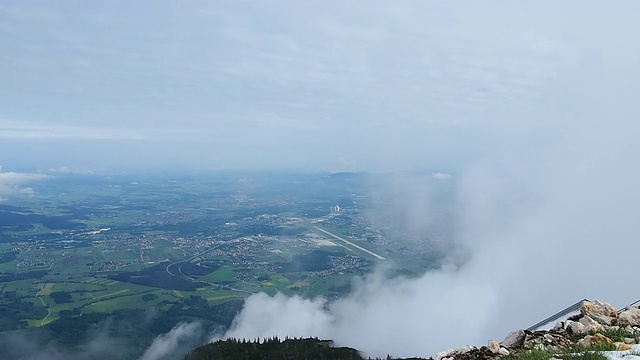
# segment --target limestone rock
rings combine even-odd
[[[543,335],[543,337],[545,342],[551,344],[555,342],[556,338],[552,335],[549,333],[547,333]]]
[[[587,334],[589,331],[585,325],[580,322],[576,321],[573,321],[569,324],[568,329],[572,334],[581,335]]]
[[[619,324],[623,326],[627,325],[634,326],[640,326],[640,309],[636,308],[629,308],[623,312],[619,315],[618,321],[618,325]]]
[[[594,335],[588,335],[583,338],[577,342],[577,345],[582,346],[586,348],[591,348],[607,346],[613,346],[613,341],[607,337],[601,334],[596,334]]]
[[[471,351],[476,349],[476,347],[469,345],[466,346],[461,348],[445,350],[437,353],[436,356],[436,360],[443,360],[446,358],[454,357],[457,355],[464,354]]]
[[[501,347],[500,346],[497,341],[493,340],[492,339],[489,343],[488,347],[491,352],[495,354],[498,354]]]
[[[616,350],[623,351],[627,350],[631,350],[632,348],[631,346],[625,343],[619,342],[615,342],[617,343],[614,343]]]
[[[506,336],[506,338],[499,344],[508,349],[513,348],[517,348],[522,346],[525,339],[525,332],[522,330],[519,330],[512,332]]]
[[[607,303],[601,302],[596,300],[594,301],[584,301],[581,303],[580,310],[583,315],[588,316],[594,318],[600,315],[608,317],[618,318],[617,310],[614,307]]]
[[[602,325],[611,326],[615,324],[617,320],[617,318],[598,314],[593,314],[588,316],[597,322]]]
[[[556,354],[561,354],[577,345],[586,348],[600,350],[604,348],[615,349],[619,351],[629,351],[636,343],[640,343],[638,339],[640,335],[640,308],[627,308],[625,312],[618,314],[616,309],[606,303],[598,301],[583,301],[580,308],[581,313],[559,322],[550,330],[531,331],[527,330],[517,330],[507,335],[503,341],[499,343],[494,340],[489,341],[488,345],[478,348],[471,346],[439,352],[435,357],[435,360],[502,360],[507,356],[517,355],[522,351],[533,349],[549,351]],[[616,340],[622,340],[615,342],[601,332],[609,331]],[[552,360],[560,360],[553,357]]]
[[[579,320],[579,323],[583,324],[585,327],[586,333],[593,332],[603,331],[604,327],[600,324],[588,316],[586,315]]]

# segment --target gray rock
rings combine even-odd
[[[436,360],[443,360],[447,358],[452,358],[456,356],[457,355],[464,354],[471,351],[476,349],[476,347],[469,345],[466,346],[461,348],[445,350],[437,353],[436,356]]]
[[[544,341],[550,344],[555,342],[556,340],[554,336],[548,333],[543,335]]]
[[[602,325],[611,326],[616,323],[617,318],[598,314],[592,314],[588,316],[597,322]]]
[[[625,328],[624,326],[625,331],[630,334],[636,335],[640,334],[640,328],[629,325],[628,324]]]
[[[508,349],[511,348],[517,348],[522,346],[525,339],[525,334],[524,330],[518,330],[513,332],[512,332],[506,336],[506,338],[499,344]]]
[[[618,321],[618,325],[619,324],[623,326],[627,325],[634,326],[640,326],[640,309],[636,308],[629,308],[623,312],[619,315]]]
[[[588,333],[589,331],[585,325],[580,322],[574,321],[569,324],[568,329],[569,329],[571,333],[578,335],[583,335]]]
[[[603,331],[604,329],[603,325],[594,320],[589,316],[585,315],[578,322],[584,325],[586,333],[588,333],[594,331],[594,332]]]

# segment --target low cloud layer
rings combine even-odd
[[[195,323],[180,323],[172,328],[172,330],[165,334],[159,335],[153,342],[140,359],[141,360],[150,360],[173,359],[184,356],[186,351],[190,350],[191,340],[202,332],[199,324],[194,322]]]
[[[46,178],[46,175],[41,174],[8,172],[2,172],[2,168],[0,166],[0,202],[7,200],[9,196],[18,195],[33,195],[35,190],[25,185],[31,182],[37,181]]]
[[[53,342],[48,341],[34,333],[5,332],[0,334],[0,358],[4,359],[21,360],[65,360],[69,359],[80,360],[114,360],[125,359],[131,351],[125,339],[113,337],[107,334],[106,328],[102,328],[95,333],[83,334],[86,342],[76,348],[72,349],[62,346]]]
[[[509,331],[527,327],[581,298],[600,299],[619,307],[640,298],[640,294],[633,280],[637,269],[637,256],[640,251],[638,216],[640,170],[634,165],[640,146],[635,136],[640,129],[629,118],[638,105],[615,101],[619,107],[607,114],[608,123],[603,121],[604,109],[582,117],[579,124],[572,119],[561,122],[553,132],[553,142],[533,148],[519,149],[516,157],[509,147],[518,139],[503,141],[504,151],[496,156],[482,159],[461,170],[454,190],[456,227],[451,262],[416,279],[387,277],[382,269],[357,282],[353,293],[329,305],[323,300],[260,294],[250,297],[225,337],[314,336],[333,339],[339,344],[362,349],[368,356],[430,356],[441,350],[470,344],[483,345],[490,339],[501,340]],[[427,198],[418,195],[425,191],[419,181],[403,188],[407,196],[396,196],[409,209],[431,209]]]

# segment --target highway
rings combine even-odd
[[[198,282],[221,288],[222,289],[245,293],[248,294],[254,294],[249,291],[228,286],[229,285],[222,285],[211,282],[204,280],[199,279],[195,279],[186,275],[182,271],[182,265],[200,256],[212,251],[221,246],[226,244],[222,243],[207,250],[197,254],[189,256],[184,259],[173,262],[167,265],[165,269],[168,274],[176,277],[180,277],[187,280],[194,282]],[[170,267],[179,264],[178,271],[179,274],[175,274],[170,271]]]

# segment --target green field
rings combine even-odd
[[[369,253],[318,230],[316,226],[361,247],[390,259],[398,250],[393,243],[370,242],[382,235],[369,224],[359,222],[362,215],[354,199],[363,202],[364,185],[322,175],[299,175],[294,183],[287,177],[245,173],[178,177],[149,175],[73,176],[37,183],[36,196],[0,204],[0,311],[5,316],[0,323],[0,331],[41,330],[56,341],[71,344],[78,340],[78,329],[95,331],[95,326],[118,327],[122,331],[138,326],[138,335],[128,335],[144,343],[182,321],[202,321],[212,328],[229,326],[245,298],[255,293],[298,295],[305,297],[325,297],[331,301],[347,294],[354,277],[366,275],[380,260]],[[428,257],[428,264],[412,253],[403,255],[403,266],[412,274],[437,263],[437,256]],[[339,203],[342,210],[339,214],[332,209]]]

